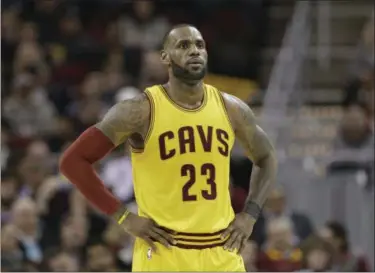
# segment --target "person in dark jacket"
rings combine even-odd
[[[333,267],[334,271],[349,272],[371,272],[369,264],[367,259],[363,256],[354,254],[351,250],[349,243],[346,229],[341,223],[334,221],[328,221],[325,225],[320,231],[320,236],[332,245],[335,251]]]
[[[296,241],[301,241],[307,238],[313,231],[313,227],[311,222],[307,215],[299,212],[293,211],[288,211],[286,204],[286,198],[284,192],[280,189],[274,189],[267,201],[265,206],[261,215],[257,221],[254,227],[253,233],[251,238],[256,241],[259,246],[262,246],[266,239],[266,231],[265,233],[267,222],[271,219],[281,217],[285,217],[289,218],[293,225],[294,232],[296,236]]]

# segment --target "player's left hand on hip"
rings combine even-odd
[[[222,237],[223,239],[229,237],[224,246],[224,249],[231,251],[235,251],[238,253],[240,253],[246,242],[252,233],[253,227],[256,221],[253,217],[248,214],[243,212],[237,214],[234,220],[224,232],[223,231]]]

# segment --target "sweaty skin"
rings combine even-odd
[[[173,101],[183,107],[191,109],[199,107],[203,99],[204,90],[203,79],[206,72],[207,60],[207,53],[205,43],[199,31],[192,26],[182,25],[175,28],[167,35],[161,55],[161,61],[168,67],[169,81],[164,87]],[[277,165],[275,152],[266,134],[257,124],[252,110],[241,100],[231,95],[223,93],[223,97],[231,123],[237,138],[256,167],[252,173],[250,190],[247,202],[252,202],[262,207],[275,180]],[[119,145],[129,138],[133,145],[138,148],[143,148],[145,138],[149,129],[151,108],[149,100],[144,93],[134,98],[126,100],[115,105],[96,126],[99,130],[111,140],[115,146]],[[224,247],[231,250],[241,250],[252,231],[256,218],[248,213],[242,212],[237,214],[235,219],[223,234],[224,237],[230,235],[229,239]],[[133,215],[129,215],[130,219],[125,221],[129,226],[129,230],[136,229],[137,224],[130,224],[140,220]]]

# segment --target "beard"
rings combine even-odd
[[[173,75],[178,79],[186,84],[191,85],[195,85],[197,82],[202,80],[206,74],[207,70],[207,66],[203,67],[201,71],[195,73],[191,72],[187,69],[182,67],[177,64],[172,60],[171,61],[171,66]]]

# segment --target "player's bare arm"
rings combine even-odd
[[[123,227],[129,233],[144,240],[156,251],[154,240],[168,247],[174,242],[171,236],[163,230],[159,228],[155,222],[151,219],[143,218],[129,212],[104,186],[102,182],[96,175],[92,167],[94,163],[101,159],[115,147],[125,142],[128,138],[134,134],[140,134],[143,138],[148,131],[150,112],[150,104],[146,95],[142,94],[134,98],[120,102],[113,106],[99,123],[85,131],[68,149],[64,154],[61,160],[60,167],[63,174],[73,183],[74,183],[84,196],[101,210],[110,216]],[[78,169],[79,173],[74,171]]]
[[[150,117],[150,103],[146,95],[144,93],[132,99],[123,101],[117,104],[104,116],[103,120],[95,125],[99,130],[110,139],[115,146],[125,142],[132,134],[140,134],[144,139],[148,130]],[[120,207],[118,211],[113,215],[116,221],[120,222],[126,231],[132,235],[143,239],[156,251],[154,240],[157,241],[168,247],[175,242],[168,233],[158,227],[155,222],[150,219],[138,216],[127,211],[126,207]]]
[[[225,246],[227,248],[240,250],[245,242],[251,234],[253,226],[257,219],[272,187],[275,181],[277,169],[277,161],[274,148],[266,134],[258,124],[257,126],[255,115],[248,105],[239,99],[233,96],[227,94],[223,94],[224,99],[233,128],[236,136],[254,165],[250,183],[250,191],[243,212],[237,215],[236,219],[228,229],[224,236],[231,235]]]
[[[115,146],[117,146],[125,142],[127,138],[134,134],[140,134],[143,138],[147,131],[149,125],[150,109],[150,104],[146,95],[143,93],[133,98],[122,101],[113,106],[99,123],[94,126],[110,139]]]

